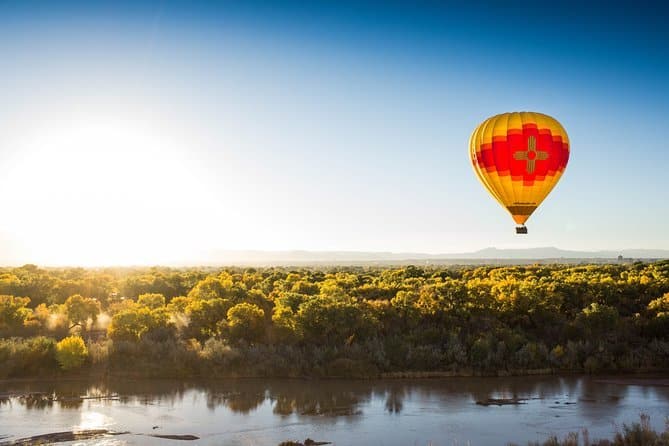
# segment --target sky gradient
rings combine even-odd
[[[112,3],[0,1],[0,210],[0,264],[146,264],[192,262],[214,250],[337,250],[445,253],[470,251],[491,246],[506,248],[549,246],[578,250],[669,247],[669,155],[666,142],[669,129],[669,13],[641,2],[615,8],[564,3],[560,6],[458,6],[405,2],[238,2],[116,2]],[[468,136],[481,121],[494,114],[523,110],[545,113],[557,118],[570,134],[571,158],[561,181],[528,222],[529,235],[517,237],[510,215],[479,185],[468,160]]]

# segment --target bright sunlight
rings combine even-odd
[[[12,162],[13,166],[1,180],[4,190],[13,190],[3,199],[14,216],[3,223],[6,230],[17,235],[20,244],[35,256],[36,261],[51,264],[105,265],[112,264],[139,264],[170,260],[171,253],[184,254],[185,243],[202,241],[193,233],[171,238],[170,233],[181,228],[190,217],[188,210],[200,209],[207,201],[206,176],[196,160],[189,157],[188,145],[192,140],[188,132],[169,121],[115,110],[82,110],[76,113],[53,113],[46,119],[37,119],[15,133],[13,143],[21,148]]]

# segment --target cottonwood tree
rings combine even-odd
[[[68,297],[64,304],[65,313],[70,324],[69,328],[71,329],[77,326],[85,329],[89,320],[94,324],[98,315],[100,314],[100,303],[95,299],[84,297],[78,294]]]

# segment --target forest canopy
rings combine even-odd
[[[63,339],[78,356],[60,368],[70,370],[106,370],[113,373],[139,373],[154,376],[219,375],[287,376],[377,376],[383,372],[438,371],[457,373],[491,373],[540,369],[589,371],[646,370],[669,367],[669,261],[650,263],[595,265],[572,265],[424,267],[250,268],[108,268],[104,269],[19,267],[0,270],[0,377],[56,372],[63,363]]]

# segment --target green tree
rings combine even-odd
[[[0,335],[7,336],[18,335],[25,323],[31,315],[31,310],[27,308],[31,298],[23,297],[16,297],[8,295],[0,295]]]
[[[292,284],[292,288],[291,291],[297,293],[309,295],[314,295],[319,293],[319,288],[318,284],[312,283],[305,280],[298,280]]]
[[[228,326],[230,337],[235,340],[258,341],[262,339],[264,332],[264,318],[265,314],[264,310],[256,305],[247,303],[240,303],[230,308],[227,313]]]
[[[318,344],[331,345],[340,345],[344,343],[349,343],[356,339],[362,340],[375,334],[378,327],[378,321],[371,310],[370,306],[365,303],[360,304],[348,297],[339,297],[319,296],[310,299],[301,304],[296,316],[296,328],[302,335],[305,341]]]
[[[137,303],[140,305],[145,306],[151,309],[155,309],[163,307],[166,305],[166,301],[165,297],[161,294],[157,293],[147,293],[139,295]]]
[[[651,316],[648,322],[648,331],[651,336],[655,337],[664,338],[669,337],[669,293],[665,293],[663,296],[650,302],[647,307],[647,309]]]
[[[167,306],[168,311],[172,313],[185,313],[187,306],[194,300],[185,296],[177,296],[172,299]]]
[[[577,324],[581,325],[589,335],[600,336],[607,334],[611,336],[616,335],[615,330],[619,322],[619,314],[616,308],[608,305],[595,303],[591,303],[588,307],[584,308],[577,317]]]
[[[63,370],[68,370],[80,367],[85,361],[88,356],[88,350],[82,338],[78,336],[68,336],[56,344],[56,359]]]
[[[134,308],[123,310],[114,315],[108,328],[108,336],[115,341],[138,341],[148,335],[157,333],[165,333],[169,334],[175,328],[169,320],[167,312],[161,309],[154,310],[141,306]]]
[[[70,323],[70,329],[76,326],[79,326],[85,329],[89,318],[94,323],[101,310],[99,302],[95,299],[84,297],[78,294],[69,297],[64,304],[65,312]]]
[[[188,325],[184,330],[185,337],[198,339],[199,341],[203,341],[211,337],[219,336],[221,327],[220,322],[225,320],[228,310],[234,305],[227,299],[215,298],[206,300],[192,299],[185,309],[185,313],[189,320]]]
[[[234,282],[230,274],[224,272],[217,276],[208,276],[204,279],[198,282],[188,294],[188,297],[201,300],[209,300],[219,298],[229,299],[235,302],[241,302],[246,296],[246,291],[243,282]]]
[[[647,308],[652,314],[658,315],[664,313],[669,313],[669,293],[665,293],[662,297],[655,299],[648,304]]]

